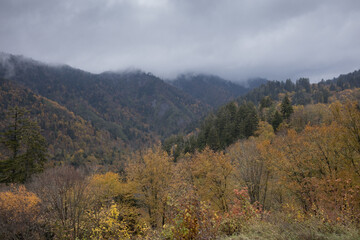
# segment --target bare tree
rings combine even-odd
[[[85,217],[85,211],[89,204],[89,196],[87,193],[88,182],[84,171],[68,166],[64,166],[46,170],[46,171],[34,178],[30,187],[39,197],[42,201],[42,211],[44,215],[45,224],[51,226],[51,232],[55,233],[55,235],[61,238],[69,238],[73,239],[80,238],[84,235],[85,230],[82,223]]]

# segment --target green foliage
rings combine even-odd
[[[149,73],[137,71],[125,73],[117,73],[107,72],[100,74],[93,74],[66,66],[54,67],[26,59],[22,57],[10,55],[7,64],[13,68],[14,75],[10,78],[12,82],[19,83],[42,96],[58,103],[82,118],[89,121],[95,128],[109,132],[114,139],[118,138],[137,148],[160,137],[166,137],[185,129],[191,123],[200,119],[209,111],[210,107]],[[6,66],[0,65],[0,78],[6,77]]]
[[[281,106],[281,110],[280,110],[282,114],[283,119],[289,119],[292,113],[293,113],[293,109],[289,98],[286,94],[284,98],[282,101]]]
[[[11,183],[23,183],[30,178],[32,174],[40,172],[43,170],[46,160],[46,143],[44,138],[40,133],[40,129],[38,125],[29,118],[26,114],[26,110],[22,108],[16,107],[9,111],[8,116],[8,125],[2,134],[1,139],[2,148],[4,151],[0,161],[1,170],[0,171],[0,182]]]
[[[193,153],[197,150],[203,150],[208,145],[212,150],[217,151],[223,150],[230,145],[237,141],[237,140],[247,138],[253,135],[257,129],[259,120],[256,108],[253,103],[244,103],[239,106],[236,102],[232,102],[222,107],[214,114],[209,114],[207,118],[203,122],[197,134],[198,135],[191,135],[188,137],[184,137],[181,135],[171,137],[165,140],[162,147],[170,154],[171,152],[175,159],[175,160],[180,156],[186,153]]]
[[[238,102],[247,101],[251,101],[256,104],[259,104],[264,98],[269,97],[274,100],[277,101],[281,100],[281,95],[284,94],[291,96],[292,104],[297,105],[303,105],[321,103],[328,103],[330,98],[335,92],[347,89],[360,88],[360,70],[350,73],[341,75],[338,77],[331,80],[322,81],[317,84],[311,84],[308,78],[302,78],[298,79],[295,84],[288,78],[285,82],[275,81],[270,81],[252,90],[242,97],[238,98]]]
[[[11,111],[12,105],[31,110],[27,113],[27,117],[37,120],[38,125],[41,129],[41,133],[46,140],[48,146],[47,153],[49,164],[70,163],[75,166],[79,166],[87,164],[98,164],[107,165],[116,162],[120,165],[124,151],[124,143],[118,138],[114,139],[108,131],[97,128],[90,122],[76,115],[65,107],[55,102],[34,93],[32,91],[7,80],[0,80],[0,131],[4,132],[8,130],[9,123],[4,114]]]
[[[199,149],[203,149],[206,145],[215,150],[222,150],[239,139],[247,138],[253,135],[257,128],[258,123],[258,119],[257,112],[254,105],[250,103],[245,103],[238,106],[236,103],[232,102],[219,109],[216,115],[211,116],[206,119],[200,129],[198,136],[198,145]]]
[[[282,115],[277,111],[276,111],[273,119],[271,125],[272,123],[272,125],[275,132],[281,123],[282,123],[283,119]]]
[[[260,103],[260,109],[266,108],[270,107],[273,103],[272,99],[268,96],[267,96],[263,98]]]
[[[244,94],[249,91],[249,89],[234,83],[227,81],[216,76],[206,75],[180,75],[171,83],[175,86],[179,88],[193,97],[215,108],[227,103]]]

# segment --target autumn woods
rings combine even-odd
[[[360,221],[360,116],[359,105],[353,101],[342,102],[335,102],[330,105],[319,104],[306,107],[294,107],[294,111],[289,119],[281,124],[275,132],[273,126],[264,121],[260,121],[254,135],[246,139],[239,140],[222,150],[215,151],[208,147],[191,153],[180,153],[174,162],[173,151],[167,152],[158,144],[150,148],[128,154],[125,166],[119,171],[91,166],[85,167],[59,166],[45,169],[41,174],[34,174],[22,185],[5,185],[0,195],[1,238],[6,239],[156,239],[214,239],[220,237],[250,233],[258,228],[266,235],[266,227],[272,229],[280,237],[307,234],[332,234],[335,230],[341,234],[353,234]],[[299,229],[292,228],[300,225]]]
[[[331,80],[310,84],[309,79],[300,79],[294,83],[289,80],[285,82],[269,81],[235,100],[217,108],[204,117],[209,106],[182,93],[149,74],[110,75],[104,74],[88,79],[86,73],[70,70],[74,75],[60,69],[38,67],[28,71],[36,86],[33,91],[15,81],[0,80],[0,239],[285,239],[360,239],[360,142],[359,71]],[[55,85],[49,84],[47,74],[52,75]],[[55,81],[60,72],[62,81]],[[125,89],[126,82],[133,83]],[[203,91],[200,87],[194,93]],[[43,85],[41,79],[48,85]]]

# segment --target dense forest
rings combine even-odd
[[[12,57],[13,74],[3,66],[0,84],[0,126],[1,132],[0,151],[0,239],[360,239],[360,213],[360,76],[358,71],[314,84],[304,77],[294,82],[264,81],[256,87],[234,95],[223,94],[230,83],[194,77],[194,86],[201,84],[214,90],[220,84],[218,96],[230,97],[225,104],[220,106],[211,99],[204,100],[204,95],[187,92],[169,85],[151,74],[139,73],[106,73],[94,75],[67,67],[52,67],[29,63]]]

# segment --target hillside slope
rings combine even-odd
[[[51,66],[33,60],[18,56],[2,54],[2,60],[0,66],[0,77],[7,78],[30,89],[36,93],[60,104],[92,123],[96,127],[110,132],[113,138],[119,138],[130,143],[147,141],[147,135],[152,135],[154,139],[184,130],[191,122],[199,120],[210,109],[206,105],[152,75],[141,72],[93,74],[66,66]]]
[[[174,81],[170,82],[173,85],[197,99],[215,108],[224,104],[248,92],[250,89],[245,87],[223,79],[217,76],[200,74],[199,75],[191,74],[185,74],[177,77]]]
[[[115,159],[119,157],[125,146],[124,142],[120,139],[111,137],[109,131],[98,129],[89,122],[71,112],[65,107],[51,100],[36,94],[30,90],[15,83],[4,79],[0,79],[0,133],[9,125],[7,116],[9,111],[15,106],[22,107],[29,111],[28,116],[37,122],[41,129],[41,133],[45,138],[48,145],[48,155],[50,162],[54,163],[55,160],[58,163],[64,161],[69,162],[75,165],[90,163],[103,164],[110,163]]]

